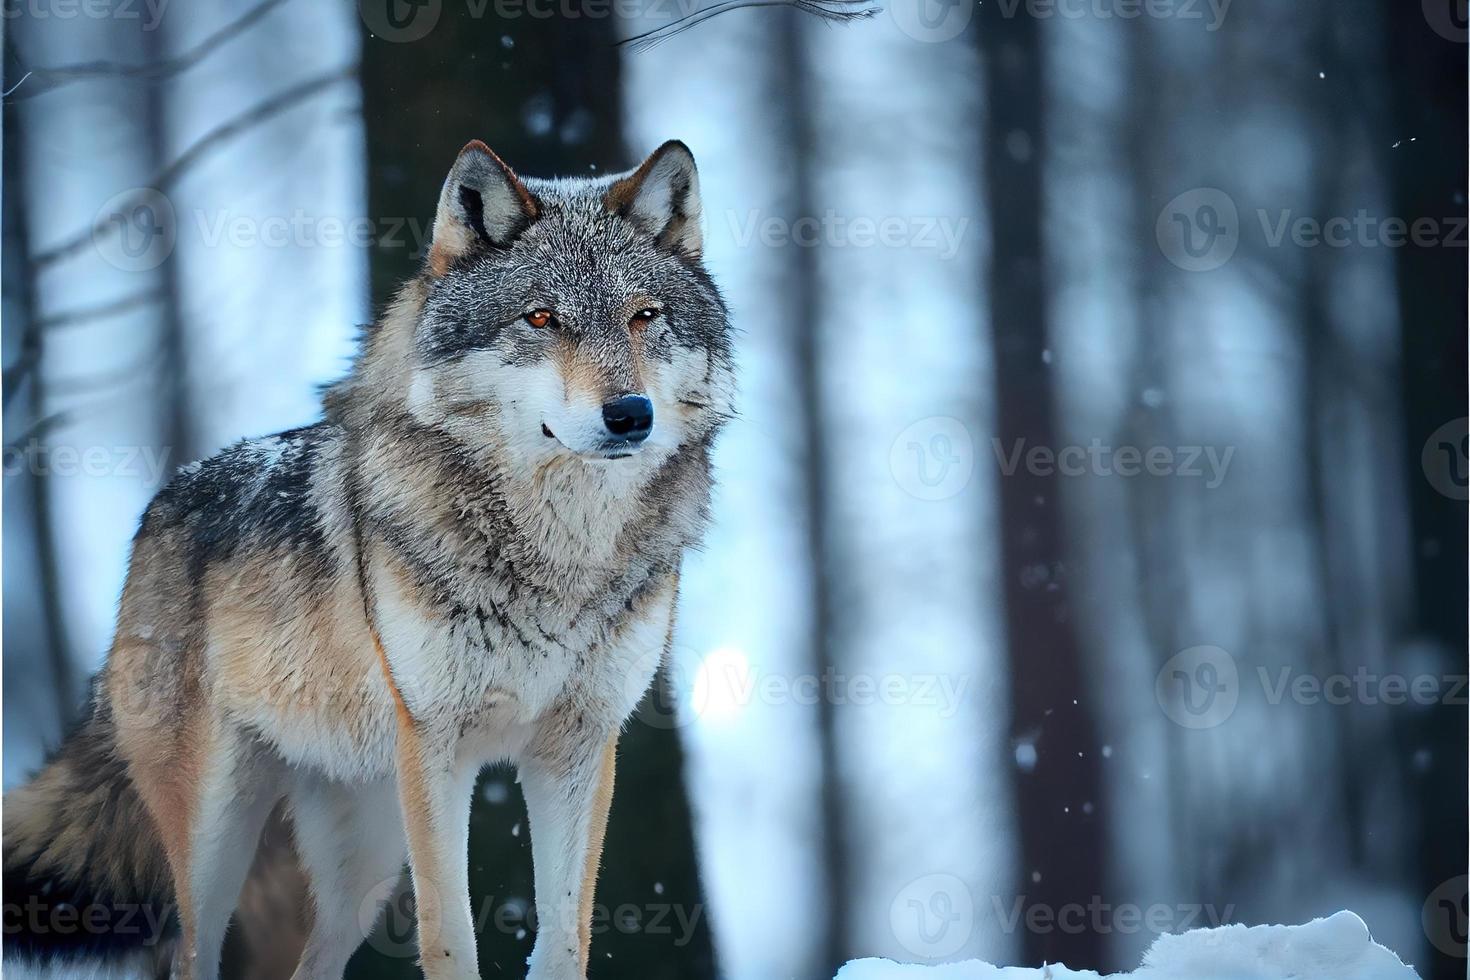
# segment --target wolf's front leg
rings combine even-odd
[[[613,787],[617,732],[597,736],[565,717],[543,727],[520,762],[519,777],[527,804],[533,853],[537,932],[527,980],[581,980],[585,977],[590,946],[592,905]]]
[[[397,758],[399,794],[409,849],[409,861],[416,908],[421,964],[426,980],[478,980],[475,942],[468,891],[468,825],[475,772],[456,759],[457,732],[437,732],[404,716],[399,722]]]

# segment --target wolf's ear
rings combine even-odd
[[[459,259],[478,246],[506,247],[539,215],[539,203],[511,169],[482,142],[474,139],[461,150],[444,184],[435,217],[429,260],[430,271],[436,276],[442,275]]]
[[[659,147],[637,170],[613,184],[605,195],[604,203],[609,211],[624,216],[654,236],[659,244],[698,258],[702,248],[701,206],[698,175],[693,155],[681,141],[671,140]]]

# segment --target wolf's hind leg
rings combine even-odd
[[[293,980],[340,980],[352,955],[375,927],[383,902],[391,895],[406,860],[406,845],[396,787],[391,779],[364,785],[341,784],[310,774],[300,774],[289,793],[297,852],[307,873],[315,912],[312,929]]]
[[[265,824],[278,798],[278,764],[253,750],[249,742],[238,733],[222,733],[210,742],[212,750],[203,759],[202,771],[208,774],[200,783],[190,823],[187,850],[187,881],[179,883],[183,940],[176,955],[176,975],[183,980],[219,980],[221,950],[230,919],[235,910]]]

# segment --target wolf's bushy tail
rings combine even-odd
[[[171,878],[158,832],[117,751],[113,715],[104,697],[94,696],[89,716],[31,782],[5,794],[3,811],[3,946],[5,958],[37,962],[134,958],[165,962],[178,926]]]

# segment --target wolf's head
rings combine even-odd
[[[523,180],[478,140],[463,148],[449,174],[440,197],[411,340],[400,350],[408,411],[421,422],[447,431],[471,452],[493,453],[502,464],[535,468],[562,457],[595,466],[653,467],[680,447],[706,439],[729,413],[734,385],[725,305],[701,263],[700,199],[695,161],[683,143],[667,142],[633,172],[598,179]]]

